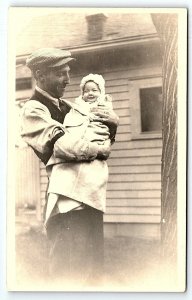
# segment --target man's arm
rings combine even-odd
[[[21,131],[21,135],[25,142],[35,150],[43,155],[50,151],[50,149],[58,138],[64,134],[64,129],[60,123],[52,119],[49,111],[46,106],[34,100],[31,100],[24,105],[21,116],[22,120]]]
[[[61,137],[55,142],[54,149],[53,153],[55,158],[60,158],[69,161],[90,161],[96,159],[96,158],[100,160],[105,160],[109,157],[110,151],[110,144],[111,146],[110,140],[105,141],[102,145],[100,145],[96,142],[90,142],[87,140],[82,138],[78,138],[67,132],[66,133],[66,134]]]
[[[26,103],[23,109],[22,118],[22,126],[21,135],[27,144],[33,148],[36,153],[45,163],[49,160],[50,156],[54,153],[56,157],[60,157],[66,160],[72,161],[94,160],[97,156],[98,152],[102,152],[102,147],[94,143],[88,141],[82,138],[81,139],[73,137],[70,133],[65,133],[64,128],[62,124],[52,119],[49,110],[42,104],[34,100]]]

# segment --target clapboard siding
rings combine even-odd
[[[160,190],[161,188],[161,183],[159,182],[129,182],[125,181],[127,182],[109,182],[108,185],[108,191],[122,191],[120,190],[126,191],[130,191],[135,190],[133,191],[142,190],[146,190],[150,191],[151,190],[155,191],[156,190]]]
[[[107,206],[106,213],[104,218],[105,222],[130,223],[159,223],[161,212],[161,161],[162,143],[161,139],[155,141],[155,139],[132,141],[131,125],[132,121],[129,90],[129,79],[136,77],[149,76],[153,74],[154,70],[143,70],[141,69],[138,74],[135,69],[128,72],[115,73],[117,80],[110,82],[111,74],[105,74],[107,78],[106,85],[110,85],[106,88],[107,94],[112,92],[113,102],[113,106],[120,119],[120,125],[117,131],[116,142],[112,147],[111,155],[108,161],[109,167],[109,179],[107,191]],[[110,89],[112,83],[114,87]],[[160,72],[156,70],[157,75]],[[124,89],[121,84],[125,85]],[[120,88],[121,93],[118,92]]]
[[[160,199],[161,191],[159,190],[119,190],[121,191],[116,190],[114,191],[107,191],[107,199],[124,199],[135,198],[135,199],[148,198],[146,199],[155,198]]]
[[[145,177],[147,173],[160,174],[161,170],[161,169],[160,165],[138,165],[128,166],[124,165],[122,166],[109,166],[109,173],[112,174],[140,174],[145,176],[143,177]]]
[[[114,110],[122,109],[130,107],[129,106],[129,100],[125,98],[124,100],[125,100],[127,101],[122,101],[124,99],[121,99],[121,101],[116,101],[113,102],[113,106]]]
[[[106,92],[112,95],[113,101],[113,107],[119,118],[120,123],[117,132],[115,144],[112,146],[110,158],[108,159],[109,171],[109,178],[107,188],[107,205],[106,212],[104,216],[104,221],[111,223],[159,223],[161,214],[161,162],[162,140],[149,138],[145,140],[132,140],[131,125],[132,121],[131,117],[131,104],[129,98],[129,79],[136,79],[159,75],[161,72],[160,67],[154,68],[154,66],[145,68],[128,70],[116,69],[112,71],[101,70],[100,72],[104,77],[106,81]],[[71,78],[71,82],[66,91],[65,98],[72,101],[80,94],[80,90],[79,85],[82,77],[87,74],[81,74]],[[43,203],[47,186],[47,175],[42,163],[40,167],[41,183],[41,200]]]
[[[160,207],[141,207],[143,206],[137,207],[133,207],[129,206],[125,207],[112,206],[108,206],[106,212],[107,214],[112,215],[110,214],[115,215],[123,214],[132,215],[155,215],[159,216],[160,214]]]
[[[116,173],[118,174],[113,173],[113,176],[110,176],[108,183],[121,182],[155,182],[160,182],[161,180],[161,174],[130,174],[130,172],[128,177],[127,174]]]
[[[16,147],[16,207],[21,207],[28,206],[34,208],[36,207],[38,211],[38,207],[39,203],[37,200],[39,199],[40,193],[40,182],[39,165],[39,161],[31,148],[27,147],[20,148]],[[34,178],[31,181],[30,178]]]
[[[126,66],[124,68],[120,67],[116,64],[115,68],[111,71],[112,70],[108,70],[102,69],[102,64],[100,67],[100,71],[99,73],[103,75],[106,83],[106,86],[112,86],[116,85],[117,86],[123,82],[123,84],[126,84],[127,80],[127,79],[131,79],[133,78],[138,79],[147,77],[152,76],[156,76],[160,74],[161,74],[161,66],[156,65],[146,66],[144,61],[143,65],[140,65],[140,68],[136,67],[131,68],[127,69]],[[92,72],[91,71],[90,69],[86,74],[79,73],[79,74],[75,76],[73,75],[72,74],[70,84],[68,87],[69,90],[78,90],[80,82],[83,76],[87,75],[88,72]]]
[[[138,199],[110,199],[110,201],[107,201],[107,207],[159,207],[161,206],[161,202],[160,199],[149,199],[142,198]]]
[[[109,223],[150,223],[148,224],[160,223],[160,215],[127,215],[122,214],[116,215],[105,214],[104,217],[104,222]]]
[[[124,116],[130,117],[130,113],[128,108],[124,109],[126,108],[123,109],[119,108],[121,109],[116,109],[116,112],[119,117],[126,117]]]
[[[151,140],[146,141],[148,142],[141,140],[133,141],[129,141],[129,143],[126,141],[119,142],[112,145],[112,150],[119,149],[142,149],[151,148],[149,149],[158,148],[162,148],[162,140],[158,139],[153,139]],[[122,118],[121,119],[122,121]]]
[[[121,123],[119,124],[120,126],[123,125],[130,125],[131,123],[130,117],[127,116],[123,117],[122,115],[121,119]]]
[[[43,163],[41,161],[40,166],[40,170],[41,186],[41,192],[40,197],[42,205],[42,209],[43,211],[43,207],[45,203],[45,199],[47,188],[48,183],[48,179],[47,175],[46,170]]]
[[[128,158],[126,157],[119,159],[119,157],[109,158],[108,160],[109,166],[126,165],[134,166],[135,165],[153,165],[160,164],[161,162],[161,157],[157,156],[151,157],[135,157],[133,156]]]
[[[42,174],[41,172],[41,184],[47,184],[48,183],[48,179],[46,174]],[[46,171],[45,170],[45,172],[46,172]]]
[[[117,133],[120,133],[118,132],[123,133],[131,133],[131,126],[129,125],[119,124],[118,130]]]
[[[113,150],[110,157],[112,158],[115,157],[121,158],[122,157],[140,157],[157,156],[161,156],[162,149],[160,148],[155,148],[153,149],[147,148],[143,149],[129,149],[125,150],[113,149]]]

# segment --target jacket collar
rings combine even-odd
[[[47,92],[43,90],[37,86],[35,87],[36,91],[37,91],[44,96],[50,100],[51,100],[51,102],[57,106],[59,109],[59,99],[53,97]]]

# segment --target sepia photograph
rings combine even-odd
[[[187,90],[187,8],[87,8],[43,7],[9,7],[8,58],[9,87],[8,96],[8,170],[7,193],[7,290],[12,291],[59,291],[142,292],[186,292],[186,166],[187,133],[186,124]]]

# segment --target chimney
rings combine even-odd
[[[94,41],[102,39],[104,34],[104,25],[107,18],[107,16],[106,15],[102,13],[97,13],[99,14],[93,14],[86,16],[86,18],[88,25],[88,41]]]

